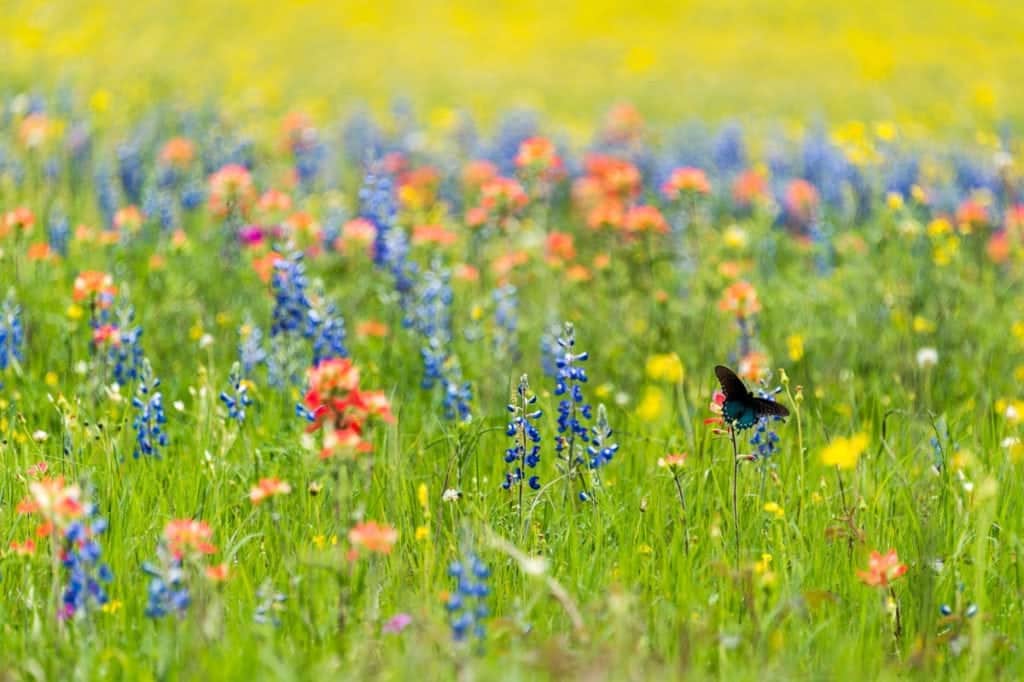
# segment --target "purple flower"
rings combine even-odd
[[[239,232],[239,236],[242,242],[248,246],[253,246],[262,243],[264,239],[264,230],[258,225],[248,225],[241,228]]]
[[[385,623],[382,628],[382,632],[386,634],[399,634],[412,623],[412,616],[406,613],[399,613],[394,616]]]

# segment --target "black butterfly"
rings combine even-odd
[[[756,397],[748,390],[740,378],[730,369],[724,366],[719,365],[715,367],[715,372],[726,399],[722,406],[724,420],[741,430],[753,427],[761,417],[768,417],[775,416],[784,418],[789,416],[789,411],[785,406],[773,401]]]

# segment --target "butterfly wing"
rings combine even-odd
[[[790,413],[786,407],[774,401],[761,398],[752,397],[753,407],[758,417],[778,417],[783,418],[788,417]]]
[[[738,376],[730,369],[721,365],[715,366],[715,374],[727,399],[731,401],[734,400],[745,404],[752,396]]]

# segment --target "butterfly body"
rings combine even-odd
[[[746,387],[736,374],[729,368],[720,365],[715,367],[715,372],[725,397],[722,407],[723,419],[735,428],[741,430],[752,428],[763,417],[778,417],[783,418],[789,416],[789,412],[786,407],[773,401],[754,396]]]

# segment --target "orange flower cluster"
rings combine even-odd
[[[868,571],[858,571],[857,576],[867,585],[874,587],[888,587],[891,582],[904,575],[908,569],[907,565],[900,562],[896,549],[891,549],[884,555],[876,551],[872,551],[869,558]]]
[[[531,179],[539,179],[549,182],[555,181],[564,174],[563,163],[554,145],[547,137],[533,137],[523,141],[520,145],[515,160],[516,167],[524,177]]]
[[[99,271],[83,271],[76,278],[73,285],[72,297],[75,302],[81,302],[86,300],[95,301],[102,307],[109,306],[117,292],[117,287],[114,285],[112,275]]]
[[[584,216],[588,226],[593,229],[608,227],[615,229],[624,229],[628,222],[627,218],[642,188],[642,176],[638,168],[631,162],[613,156],[594,154],[587,156],[585,164],[586,175],[576,180],[573,185],[572,192],[574,204]],[[644,223],[634,217],[633,222],[635,226]]]
[[[36,536],[47,537],[56,531],[63,531],[74,522],[85,516],[87,509],[82,497],[82,490],[77,484],[67,485],[63,477],[47,477],[29,483],[29,495],[17,505],[16,510],[18,514],[38,514],[43,520],[36,530]]]
[[[159,158],[162,163],[181,169],[187,167],[195,157],[195,146],[193,142],[187,138],[183,137],[174,137],[167,141],[160,151]]]
[[[323,447],[320,453],[321,460],[336,456],[351,456],[358,453],[371,451],[372,445],[363,438],[364,427],[370,418],[378,418],[388,422],[394,421],[389,402],[382,391],[362,391],[359,386],[360,378],[358,368],[347,358],[326,359],[309,370],[309,388],[305,397],[305,405],[313,419],[308,431],[323,431]]]
[[[423,211],[429,209],[436,203],[441,183],[441,173],[436,167],[427,165],[402,173],[398,178],[398,200],[405,209],[417,211]]]
[[[661,189],[663,194],[667,199],[675,201],[685,197],[693,197],[710,194],[711,187],[706,174],[702,169],[691,167],[683,167],[673,170],[668,180],[664,182]]]
[[[800,227],[808,225],[813,220],[819,204],[819,193],[813,184],[803,179],[793,179],[786,188],[784,198],[784,203],[794,227]]]
[[[288,483],[275,477],[270,478],[261,478],[256,486],[251,489],[249,495],[250,502],[254,505],[258,505],[267,500],[279,495],[285,495],[291,493],[292,489]]]
[[[748,209],[761,202],[765,201],[768,196],[768,181],[764,174],[756,170],[748,170],[739,174],[734,180],[732,186],[732,197],[737,208]]]
[[[207,522],[191,519],[178,519],[168,522],[165,527],[163,535],[169,549],[176,559],[181,559],[187,556],[198,555],[209,555],[217,552],[217,548],[210,541],[213,531]]]
[[[719,301],[718,306],[720,310],[731,313],[740,318],[746,318],[759,312],[761,307],[756,290],[750,283],[740,280],[727,287]]]
[[[6,238],[11,235],[22,236],[31,232],[35,224],[35,215],[30,209],[23,207],[19,207],[0,215],[0,238]]]
[[[398,538],[398,531],[392,526],[371,521],[366,521],[355,525],[349,532],[348,537],[354,549],[362,549],[372,553],[389,554],[392,550]]]
[[[466,214],[466,221],[469,227],[474,228],[481,227],[487,223],[492,222],[502,228],[507,227],[511,220],[519,216],[529,202],[529,197],[520,183],[514,179],[497,176],[487,181],[481,186],[477,205],[469,209]]]
[[[218,217],[224,217],[233,211],[238,211],[245,216],[256,200],[256,188],[250,172],[243,166],[236,164],[228,164],[211,174],[208,181],[209,189],[208,207],[211,213]]]

